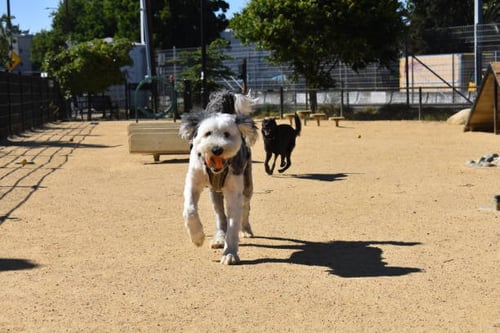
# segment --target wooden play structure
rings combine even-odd
[[[477,131],[492,132],[495,134],[500,134],[500,107],[499,103],[500,97],[500,91],[499,87],[500,83],[500,62],[491,62],[488,67],[484,77],[478,94],[472,108],[464,129],[466,131]]]

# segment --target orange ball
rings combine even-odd
[[[206,165],[211,168],[217,170],[223,169],[225,166],[224,159],[218,156],[211,156],[207,155],[205,158]]]

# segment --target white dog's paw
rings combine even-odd
[[[251,229],[250,225],[249,225],[245,227],[242,227],[242,229],[240,233],[243,238],[253,238],[254,236],[253,231]]]
[[[235,265],[239,263],[240,261],[238,255],[229,253],[230,254],[226,254],[221,258],[220,263],[226,265]]]
[[[203,231],[201,231],[193,234],[189,232],[189,234],[193,243],[197,246],[199,247],[203,245],[205,237],[205,235]]]
[[[210,243],[210,247],[213,249],[217,249],[224,248],[225,242],[225,235],[223,234],[215,234]]]

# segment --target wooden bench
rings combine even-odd
[[[306,124],[307,126],[307,121],[309,117],[309,116],[311,113],[311,111],[299,111],[297,112],[299,116],[303,121],[305,126]]]
[[[334,120],[336,125],[337,128],[339,126],[339,122],[342,120],[346,120],[345,119],[344,117],[331,117],[328,119],[333,120]]]
[[[324,113],[312,113],[311,112],[310,117],[315,119],[317,122],[317,126],[320,126],[320,120],[325,119],[326,119],[326,114]]]
[[[292,126],[294,117],[295,117],[295,114],[293,113],[288,113],[284,114],[284,117],[289,120],[290,125]]]
[[[142,131],[146,129],[154,128],[161,129],[174,129],[179,130],[180,126],[180,123],[169,122],[165,121],[144,121],[146,122],[134,123],[130,123],[128,126],[128,134],[132,133],[136,131]]]
[[[178,135],[180,123],[158,122],[147,122],[143,123],[133,123],[128,125],[129,152],[133,153],[152,154],[155,162],[159,162],[159,155],[180,154],[189,154],[190,150],[190,143]]]

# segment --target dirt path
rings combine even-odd
[[[29,133],[0,148],[0,332],[500,332],[500,260],[499,256],[500,212],[489,210],[494,196],[500,194],[500,168],[471,168],[465,162],[500,150],[500,137],[486,133],[463,133],[460,128],[437,122],[344,122],[337,129],[331,121],[305,126],[293,156],[293,166],[283,175],[267,176],[264,172],[262,139],[254,149],[254,171],[255,191],[251,216],[256,239],[244,239],[240,249],[241,265],[230,267],[219,265],[220,250],[193,247],[185,233],[181,215],[186,155],[162,156],[162,163],[154,164],[151,156],[128,154],[126,122],[102,122],[95,125],[85,122],[51,124],[46,130]],[[201,213],[208,236],[213,233],[213,217],[206,192],[201,201]]]

